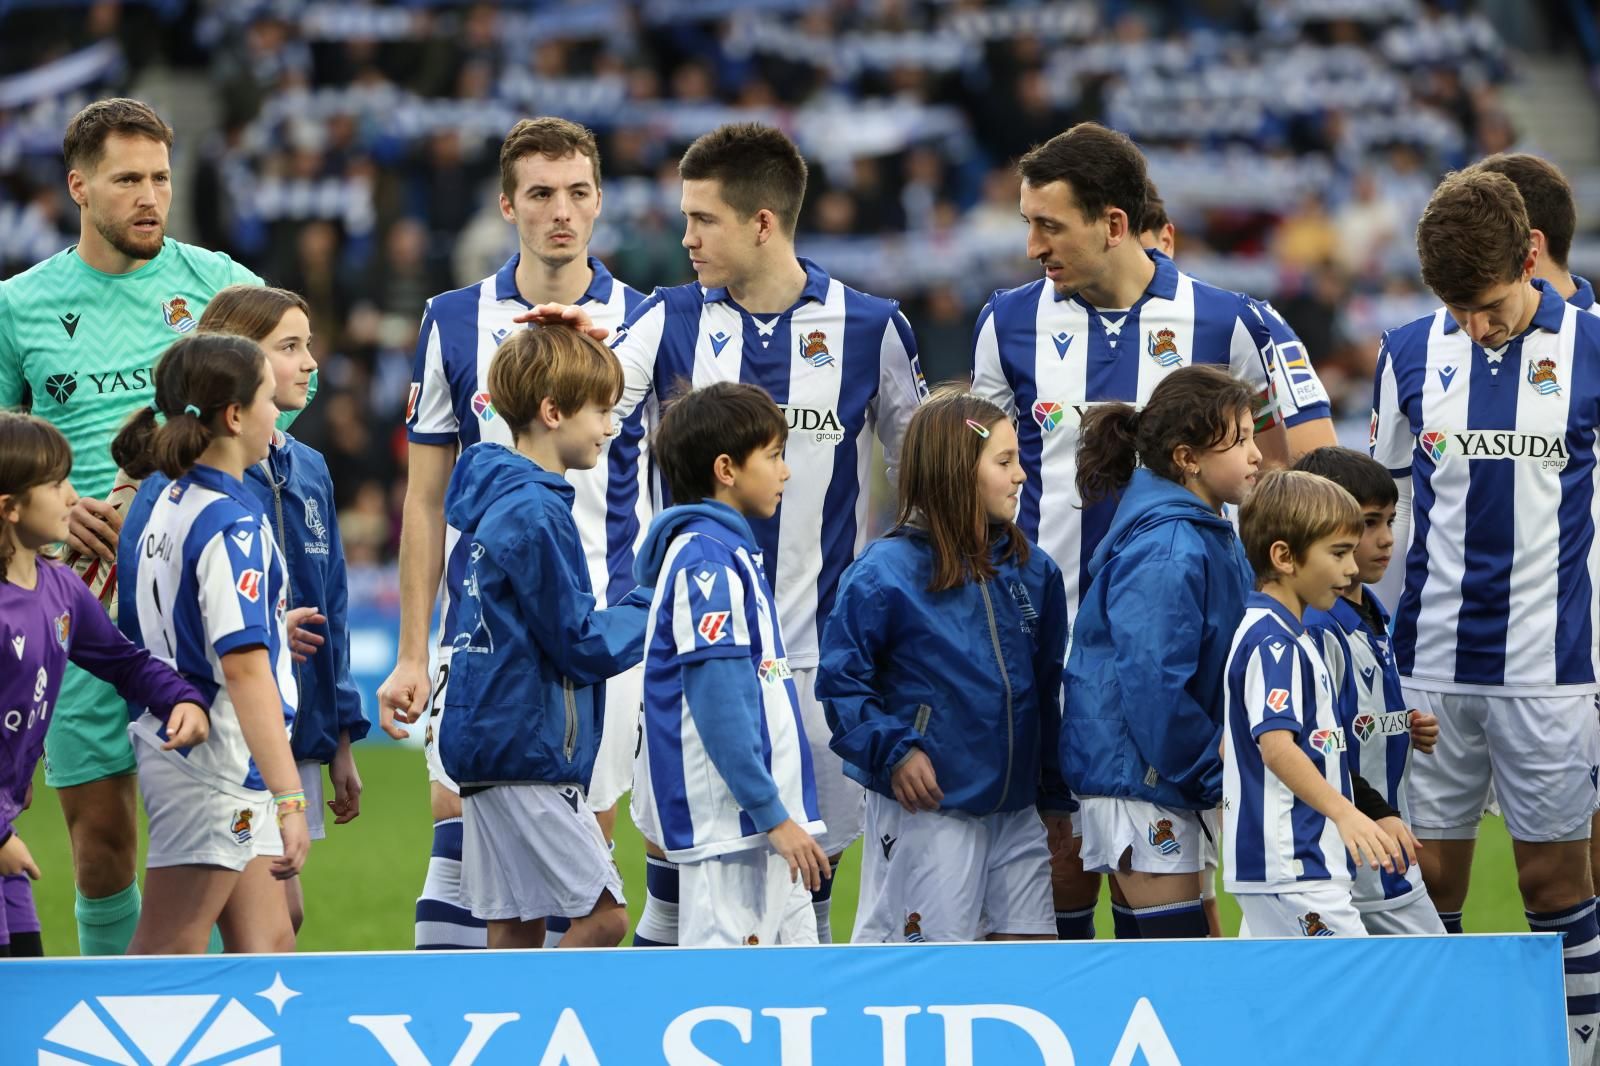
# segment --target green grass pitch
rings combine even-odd
[[[328,825],[328,839],[314,844],[304,877],[307,916],[298,947],[306,951],[349,951],[410,948],[413,941],[413,905],[424,878],[431,839],[427,785],[420,751],[375,742],[356,746],[364,786],[361,817],[346,826]],[[19,819],[18,829],[44,873],[34,886],[48,954],[69,956],[77,951],[71,859],[63,821],[53,792],[44,786],[42,771],[36,780],[34,807]],[[1525,931],[1507,835],[1499,819],[1489,819],[1481,831],[1471,894],[1466,909],[1467,928],[1474,932]],[[626,886],[630,916],[636,920],[644,899],[644,850],[624,811],[618,822],[616,855]],[[848,940],[856,908],[860,865],[858,844],[848,852],[834,895],[832,918],[836,940]],[[1222,896],[1223,927],[1230,935],[1238,930],[1239,914],[1230,897]],[[1096,924],[1101,937],[1111,936],[1109,904],[1103,900]]]

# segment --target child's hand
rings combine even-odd
[[[285,623],[290,648],[294,662],[305,662],[307,658],[315,654],[326,638],[306,627],[313,625],[326,625],[327,619],[316,606],[294,608],[287,612]]]
[[[907,812],[914,813],[918,810],[938,810],[943,798],[943,794],[937,783],[935,771],[928,756],[919,748],[913,748],[911,754],[892,772],[891,783],[896,799]]]
[[[767,833],[774,850],[787,861],[793,882],[803,877],[806,888],[813,892],[819,889],[823,878],[830,876],[831,870],[827,855],[813,837],[791,819],[786,819]]]
[[[1400,847],[1406,864],[1397,871],[1403,873],[1417,862],[1416,854],[1424,847],[1415,837],[1409,828],[1397,815],[1377,820],[1376,824],[1393,838]]]
[[[20,873],[26,873],[33,880],[40,880],[41,873],[29,850],[21,838],[13,833],[0,848],[0,877],[13,876]]]
[[[327,803],[335,815],[334,824],[346,824],[360,815],[360,797],[363,785],[346,736],[342,738],[333,760],[329,766],[329,776],[334,792],[334,799]]]
[[[1364,863],[1375,870],[1381,868],[1388,872],[1395,872],[1396,866],[1404,862],[1404,858],[1394,838],[1370,818],[1356,809],[1352,805],[1342,815],[1335,819],[1335,824],[1351,857],[1358,866]]]
[[[209,719],[205,710],[193,702],[182,702],[174,705],[167,722],[168,740],[161,749],[169,751],[182,747],[191,747],[205,742],[209,735]]]
[[[1437,716],[1412,709],[1410,713],[1410,732],[1411,744],[1421,754],[1433,754],[1441,732]]]
[[[283,855],[272,859],[271,872],[277,880],[289,880],[300,873],[308,856],[311,841],[304,811],[298,811],[285,815],[280,825],[283,848]]]

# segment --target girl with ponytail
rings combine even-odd
[[[168,478],[136,538],[125,528],[120,547],[124,587],[122,608],[148,649],[212,697],[209,741],[175,750],[161,720],[147,710],[131,726],[149,832],[144,903],[130,954],[203,953],[213,925],[219,928],[226,951],[292,951],[294,936],[280,880],[297,875],[309,849],[304,796],[288,737],[297,697],[285,625],[287,587],[284,561],[264,509],[244,484],[245,470],[266,458],[275,434],[277,381],[260,346],[241,336],[197,332],[177,341],[156,364],[154,406],[132,416],[112,446],[119,465],[135,478],[158,472]]]
[[[366,736],[368,725],[351,675],[347,619],[348,584],[331,478],[323,455],[281,429],[286,418],[297,414],[307,403],[317,363],[312,354],[309,307],[299,294],[279,288],[237,285],[223,289],[212,298],[199,321],[199,334],[232,334],[255,343],[264,351],[275,380],[274,403],[282,414],[266,459],[246,467],[244,483],[268,517],[272,536],[287,559],[288,607],[286,621],[298,697],[291,744],[307,800],[307,824],[312,841],[325,838],[325,810],[331,807],[336,825],[358,817],[362,785],[350,745]],[[135,544],[169,481],[158,471],[147,476],[125,518],[126,543]],[[304,893],[299,877],[285,881],[291,923],[298,933],[304,916]],[[142,561],[136,553],[129,553],[121,569],[130,586]],[[131,611],[122,620],[124,631],[137,640],[137,619]],[[325,801],[323,765],[332,784],[332,801]]]
[[[1112,875],[1146,938],[1207,936],[1209,928],[1202,901],[1206,879],[1214,876],[1222,770],[1219,751],[1227,654],[1253,584],[1253,573],[1223,506],[1240,503],[1253,483],[1261,457],[1254,441],[1251,388],[1211,365],[1174,370],[1156,387],[1143,411],[1118,403],[1099,405],[1083,419],[1076,482],[1085,505],[1111,495],[1120,499],[1111,527],[1087,564],[1088,583],[1076,620],[1066,672],[1065,708],[1060,739],[1062,769],[1081,806],[1074,823],[1082,828],[1083,868]]]

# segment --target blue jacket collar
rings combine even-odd
[[[1540,300],[1528,330],[1538,328],[1550,332],[1559,332],[1564,318],[1565,303],[1557,291],[1542,278],[1533,278],[1530,283],[1539,291]],[[1460,325],[1447,312],[1443,332],[1446,336],[1460,331]],[[1593,296],[1591,288],[1590,297],[1592,303]]]
[[[1175,298],[1178,282],[1179,272],[1174,262],[1158,250],[1146,248],[1145,253],[1155,266],[1155,272],[1144,293],[1134,305],[1137,308],[1152,297],[1169,300]],[[1070,298],[1091,309],[1092,305],[1080,298],[1077,293],[1062,294],[1058,289],[1054,294],[1054,301],[1059,302]]]
[[[608,303],[611,298],[615,281],[605,266],[596,258],[589,256],[586,261],[593,273],[590,285],[576,303],[580,305],[590,302]],[[527,306],[527,301],[523,299],[517,287],[515,274],[520,261],[520,251],[511,257],[495,274],[495,297],[497,301],[515,300]]]
[[[809,300],[821,303],[826,301],[830,280],[826,271],[809,259],[797,256],[797,260],[805,271],[807,278],[806,284],[795,307]],[[707,304],[726,301],[733,302],[726,287],[718,287],[703,290],[703,302]]]

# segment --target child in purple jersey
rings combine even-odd
[[[0,600],[0,650],[8,664],[0,674],[0,898],[0,955],[12,954],[12,928],[25,935],[26,954],[41,954],[28,878],[38,879],[42,874],[13,823],[30,800],[30,785],[68,660],[115,686],[125,697],[143,703],[167,722],[170,748],[204,742],[210,727],[202,695],[181,677],[122,636],[103,611],[91,590],[69,569],[39,557],[42,549],[65,538],[69,511],[78,498],[67,478],[73,457],[65,438],[50,424],[30,416],[0,413]]]

